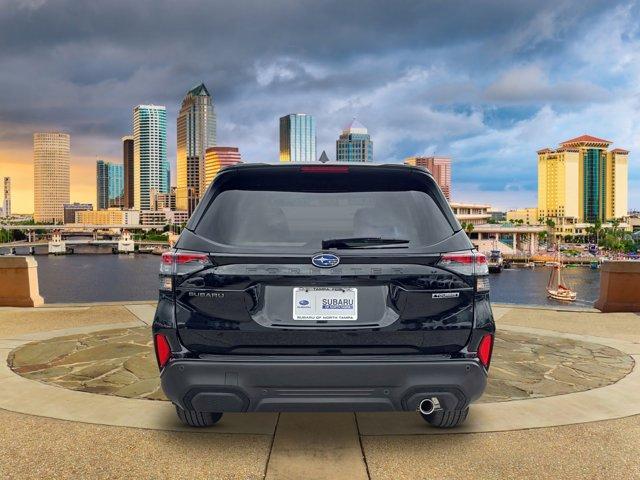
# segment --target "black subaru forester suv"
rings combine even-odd
[[[176,407],[179,418],[190,426],[214,425],[225,412],[342,411],[418,411],[430,425],[450,428],[465,421],[470,403],[480,397],[486,385],[495,329],[489,299],[488,269],[485,257],[475,251],[432,176],[424,169],[399,165],[330,164],[238,165],[222,170],[208,189],[172,251],[162,256],[160,297],[153,326],[154,342],[163,390]]]

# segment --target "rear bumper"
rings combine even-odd
[[[486,387],[487,375],[485,369],[474,359],[440,359],[426,361],[422,359],[361,359],[291,358],[272,357],[259,358],[211,357],[204,359],[188,359],[171,361],[162,371],[161,384],[164,392],[172,402],[187,410],[216,412],[345,411],[415,411],[423,398],[437,397],[442,407],[447,410],[463,408],[480,397]]]

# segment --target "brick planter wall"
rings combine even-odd
[[[31,257],[15,256],[0,256],[0,306],[28,307],[41,306],[44,302],[39,293],[37,269],[37,263],[35,259]]]
[[[594,306],[603,312],[640,312],[640,262],[632,261],[615,261],[611,262],[603,262],[601,269],[600,292],[599,297]]]

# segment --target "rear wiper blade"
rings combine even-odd
[[[351,238],[343,238],[327,239],[322,241],[322,249],[336,248],[349,249],[374,247],[389,245],[407,244],[411,240],[390,238],[374,237],[353,237]]]

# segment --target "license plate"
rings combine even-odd
[[[297,287],[293,289],[293,320],[300,320],[325,321],[332,321],[357,320],[357,288],[325,287]]]

